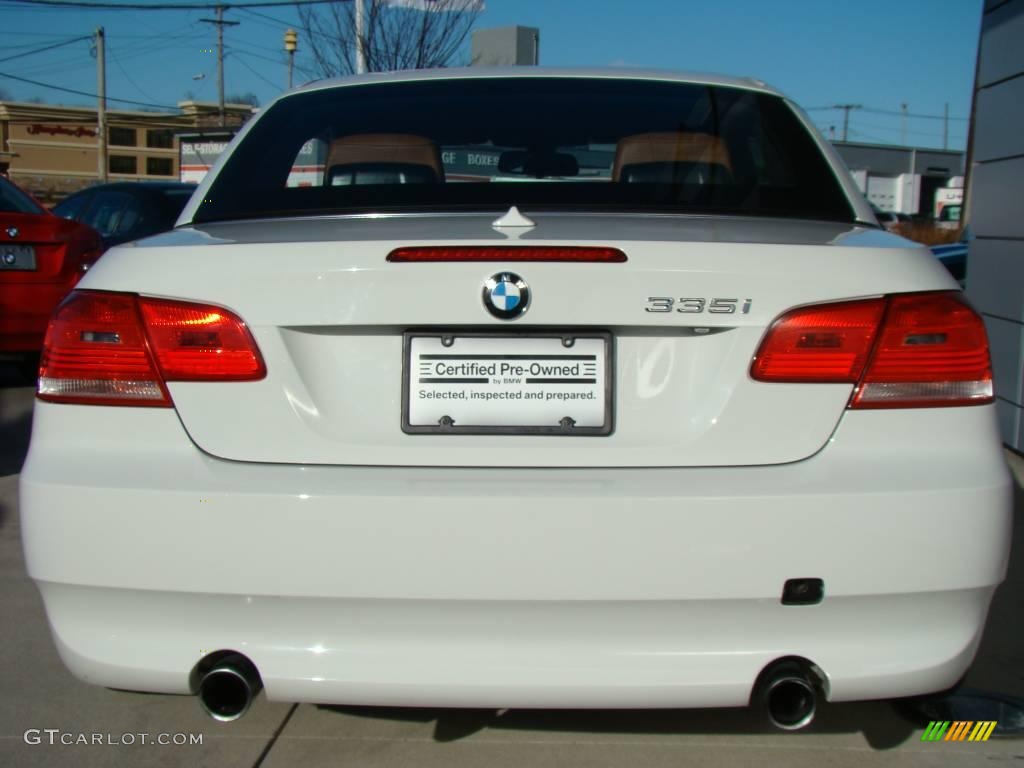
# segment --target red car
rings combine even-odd
[[[50,315],[57,305],[101,254],[103,247],[99,234],[85,225],[64,219],[52,213],[6,178],[0,176],[0,353],[33,353],[40,350]]]

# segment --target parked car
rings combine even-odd
[[[956,243],[931,246],[931,251],[940,262],[960,284],[964,285],[966,278],[966,267],[969,244],[973,236],[969,227],[965,227]]]
[[[62,219],[47,210],[29,194],[4,177],[0,175],[0,353],[21,356],[40,352],[49,317],[57,305],[101,254],[102,244],[96,232],[84,225]]]
[[[315,83],[280,96],[251,120],[192,197],[174,231],[110,250],[54,315],[45,345],[29,454],[21,476],[21,524],[27,561],[65,664],[84,681],[115,688],[196,695],[218,720],[239,718],[262,685],[270,699],[335,704],[479,707],[762,707],[782,729],[810,723],[818,702],[902,697],[947,689],[963,676],[978,649],[991,599],[1007,568],[1013,491],[996,422],[985,324],[929,250],[881,230],[840,158],[790,100],[757,80],[625,71],[527,68],[402,72]],[[308,186],[288,182],[299,167]]]
[[[101,234],[105,248],[170,230],[197,185],[177,182],[118,182],[88,187],[70,196],[54,207],[54,213],[61,217],[85,223]]]

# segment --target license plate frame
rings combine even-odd
[[[36,251],[33,245],[14,243],[0,242],[0,270],[7,271],[35,271],[37,267]]]
[[[609,331],[540,330],[525,332],[503,332],[444,330],[408,330],[403,335],[402,362],[401,427],[405,434],[529,435],[606,436],[612,434],[614,427],[614,339]],[[502,340],[530,341],[540,339],[548,340],[546,348],[565,350],[564,354],[554,356],[569,359],[577,340],[596,340],[599,344],[589,341],[587,349],[600,348],[604,363],[595,358],[596,381],[589,387],[603,398],[603,416],[601,425],[580,425],[566,423],[564,419],[555,424],[459,424],[459,418],[447,424],[442,420],[433,424],[423,423],[419,418],[413,423],[411,401],[413,388],[419,381],[413,381],[413,347],[414,339],[436,339],[443,349],[455,349],[460,339],[486,340],[500,344]],[[498,358],[506,357],[508,353],[492,352],[491,356]],[[469,359],[479,359],[481,354],[471,353]],[[536,355],[552,356],[550,351]],[[585,378],[574,384],[584,385]]]

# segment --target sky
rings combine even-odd
[[[863,106],[850,112],[849,141],[942,147],[944,106],[949,104],[948,145],[952,150],[965,147],[983,0],[645,0],[487,0],[476,29],[517,25],[539,27],[541,65],[641,67],[753,76],[780,89],[806,109],[824,134],[842,138],[843,112],[829,108],[839,103]],[[27,7],[0,0],[0,93],[20,101],[39,97],[49,103],[92,105],[94,100],[2,77],[12,75],[91,94],[96,92],[95,62],[87,39],[35,54],[30,52],[105,28],[107,45],[107,95],[169,107],[190,95],[201,100],[216,101],[215,28],[198,20],[213,15],[210,11],[112,11]],[[291,6],[260,10],[258,16],[241,9],[228,11],[224,18],[242,22],[226,30],[225,88],[228,95],[252,92],[265,104],[287,85],[282,36],[288,25],[297,26],[297,13]],[[296,64],[305,64],[301,33]],[[468,43],[460,62],[469,62]],[[112,102],[110,107],[138,108]]]

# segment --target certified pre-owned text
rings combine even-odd
[[[504,362],[485,364],[477,362],[454,363],[438,362],[434,365],[433,374],[439,376],[489,376],[504,375],[523,376],[527,375],[536,376],[554,376],[567,377],[580,375],[580,364],[547,364],[536,362],[525,364]]]

